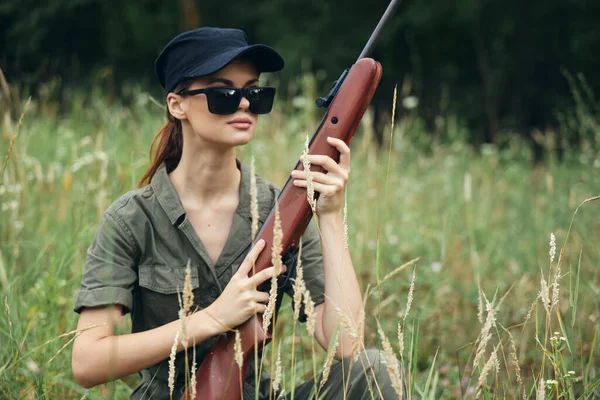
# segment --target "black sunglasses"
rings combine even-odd
[[[211,88],[178,91],[178,95],[190,95],[205,94],[207,98],[208,106],[209,111],[214,114],[223,115],[234,114],[238,108],[242,98],[246,98],[250,103],[249,108],[250,112],[257,114],[267,114],[272,110],[275,92],[275,87],[255,87],[243,88],[221,87],[209,87]]]

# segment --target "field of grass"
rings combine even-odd
[[[546,398],[599,398],[600,362],[597,337],[600,325],[600,221],[597,216],[600,202],[589,201],[580,208],[570,226],[576,206],[600,193],[600,169],[592,163],[556,163],[551,156],[544,165],[533,166],[527,144],[514,140],[501,149],[489,146],[479,153],[456,138],[449,146],[434,142],[417,121],[407,117],[397,124],[390,149],[376,150],[370,129],[362,127],[352,144],[352,169],[348,191],[349,244],[363,291],[370,287],[366,310],[365,347],[379,347],[376,318],[380,322],[406,372],[407,386],[414,398],[539,398],[543,387]],[[57,105],[48,99],[33,98],[15,140],[19,112],[5,115],[0,136],[0,163],[10,153],[0,183],[0,399],[126,398],[139,379],[135,376],[89,390],[77,386],[70,373],[70,346],[77,319],[71,304],[79,285],[87,251],[103,211],[114,198],[134,187],[146,167],[150,142],[162,123],[165,113],[142,92],[128,106],[97,93],[83,97],[74,93],[68,109],[59,114]],[[255,139],[239,153],[248,164],[254,156],[258,173],[282,186],[317,121],[315,111],[298,99],[266,117],[262,117]],[[297,346],[297,377],[312,376],[311,344],[302,326]],[[285,346],[290,345],[291,306],[285,302],[276,329]],[[282,357],[284,388],[292,386],[289,353]],[[457,122],[446,121],[447,137],[460,137],[462,128]],[[413,271],[416,277],[410,313],[405,311]],[[418,261],[383,282],[385,275],[417,257]],[[549,240],[552,232],[556,238],[556,255],[551,263]],[[399,355],[398,324],[403,326],[404,351]],[[317,365],[322,365],[326,352],[317,353]]]

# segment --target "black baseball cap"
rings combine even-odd
[[[248,45],[246,33],[241,30],[226,28],[204,27],[179,34],[168,43],[155,61],[155,72],[166,94],[170,93],[182,80],[209,75],[220,70],[236,59],[242,56],[252,62],[259,73],[280,71],[284,66],[284,61],[278,52],[268,46],[260,44]]]

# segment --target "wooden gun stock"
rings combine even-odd
[[[312,139],[309,148],[309,153],[329,156],[339,162],[339,152],[326,141],[327,137],[335,137],[349,144],[371,100],[380,80],[382,71],[380,64],[372,59],[364,58],[357,61],[350,69]],[[270,341],[270,335],[262,329],[262,316],[258,313],[239,327],[242,341],[243,365],[241,373],[234,361],[234,336],[233,332],[220,335],[200,366],[196,374],[196,399],[209,400],[223,399],[230,400],[240,400],[242,391],[239,383],[244,384],[248,366],[248,360],[254,352],[255,341],[260,347]],[[289,178],[278,198],[278,203],[283,233],[282,254],[286,253],[291,246],[295,246],[306,229],[312,217],[312,211],[307,200],[306,189],[295,187]],[[271,266],[271,251],[273,239],[274,212],[273,209],[255,239],[265,239],[266,245],[256,261],[256,273]],[[325,172],[321,166],[313,166],[310,170]],[[294,169],[303,170],[303,165],[299,160]],[[188,389],[182,399],[192,400]]]

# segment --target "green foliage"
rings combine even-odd
[[[435,398],[473,397],[478,377],[493,348],[499,347],[500,373],[492,371],[480,389],[485,398],[520,398],[523,392],[534,399],[538,380],[556,380],[561,394],[594,398],[599,378],[597,286],[599,282],[596,209],[598,202],[589,202],[580,209],[568,236],[573,209],[583,200],[597,194],[600,180],[596,167],[569,155],[565,164],[551,162],[531,168],[532,153],[516,139],[503,150],[490,145],[480,154],[458,138],[450,145],[425,139],[420,120],[409,115],[396,129],[390,155],[390,174],[385,173],[389,154],[376,151],[368,125],[353,140],[352,171],[348,192],[350,247],[362,288],[371,287],[367,302],[366,347],[378,346],[374,310],[390,338],[394,338],[399,320],[405,318],[403,363],[411,393]],[[0,185],[0,234],[0,398],[26,397],[79,398],[86,392],[89,398],[125,398],[137,381],[136,376],[87,391],[75,384],[70,374],[70,344],[78,317],[71,311],[72,297],[78,288],[88,246],[97,227],[99,217],[111,201],[134,186],[147,165],[147,154],[152,137],[161,126],[164,114],[142,90],[132,90],[136,95],[129,106],[105,98],[100,90],[86,96],[73,92],[64,114],[57,114],[52,100],[33,100]],[[288,177],[289,162],[301,154],[306,133],[312,130],[316,116],[297,101],[295,106],[278,103],[274,113],[262,119],[255,139],[239,153],[246,162],[254,155],[257,171],[280,186]],[[478,317],[479,284],[490,301],[498,306],[497,321],[514,335],[523,384],[517,386],[507,335],[503,330],[493,331],[480,366],[471,365],[482,325]],[[540,290],[540,269],[548,279],[548,233],[555,232],[562,261],[559,304],[548,319],[541,302],[534,306],[531,321],[523,323]],[[298,326],[294,382],[290,368],[290,353],[283,354],[285,391],[313,374],[311,350],[314,344]],[[377,233],[379,237],[379,265],[382,277],[417,256],[414,302],[406,317],[406,299],[411,277],[407,269],[376,287]],[[278,334],[284,348],[292,348],[292,315],[288,301],[278,319]],[[6,149],[15,129],[15,122],[7,118],[0,136],[0,149]],[[467,137],[469,132],[459,124],[449,124],[448,135],[455,138]],[[567,340],[554,343],[551,337],[555,331]],[[323,365],[324,352],[317,354],[317,366]],[[545,393],[556,393],[550,383]]]

